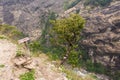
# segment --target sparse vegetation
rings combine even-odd
[[[23,54],[23,53],[19,48],[16,52],[16,57],[22,56]]]
[[[34,73],[35,75],[35,71],[34,70],[30,70],[32,71],[27,72],[24,74],[20,75],[20,80],[35,80]]]
[[[17,40],[25,36],[22,32],[18,31],[16,27],[14,26],[12,26],[5,24],[1,25],[0,26],[0,35],[3,35],[13,39],[14,41],[14,39]]]
[[[0,39],[5,39],[7,38],[3,35],[0,35]]]
[[[87,74],[86,76],[82,77],[75,73],[73,70],[67,69],[65,67],[61,66],[61,70],[66,74],[68,79],[71,80],[97,80],[96,76],[92,74]]]

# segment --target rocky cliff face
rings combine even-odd
[[[59,13],[63,11],[63,4],[64,0],[57,1],[51,0],[0,0],[0,20],[1,20],[5,23],[17,26],[18,28],[19,29],[26,34],[28,34],[30,36],[35,38],[41,35],[41,31],[44,26],[45,25],[41,23],[44,16],[44,20],[46,20],[48,16],[49,13],[52,12]]]
[[[120,1],[115,2],[117,3],[113,3],[109,6],[103,9],[97,9],[87,13],[90,13],[86,15],[85,12],[81,13],[87,21],[86,26],[83,31],[83,34],[84,38],[82,42],[81,40],[81,44],[93,59],[95,61],[103,63],[105,65],[115,67],[120,67]]]

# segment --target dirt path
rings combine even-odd
[[[4,65],[4,67],[0,67],[0,80],[19,80],[19,76],[22,74],[23,74],[29,70],[23,67],[16,67],[14,61],[12,60],[14,60],[17,49],[17,45],[14,44],[7,40],[0,39],[0,65]],[[59,71],[57,69],[53,64],[48,61],[47,62],[47,58],[46,55],[43,54],[38,57],[31,57],[32,61],[30,64],[29,64],[25,66],[34,68],[35,72],[35,80],[67,80],[67,78]],[[24,57],[23,60],[17,59],[18,60],[17,63],[20,63],[20,61],[24,61]]]

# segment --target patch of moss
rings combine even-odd
[[[0,68],[2,68],[6,66],[4,64],[0,64]]]

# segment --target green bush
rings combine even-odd
[[[71,53],[68,58],[67,62],[69,63],[67,64],[71,64],[74,68],[75,67],[79,65],[79,55],[77,51],[71,51]]]
[[[22,51],[18,49],[16,52],[16,57],[22,56],[23,54],[23,52]]]
[[[27,72],[24,74],[20,75],[20,80],[35,80],[34,73],[35,75],[35,71],[34,70],[30,70],[32,71]]]
[[[7,38],[3,35],[0,35],[0,39],[5,39]]]

